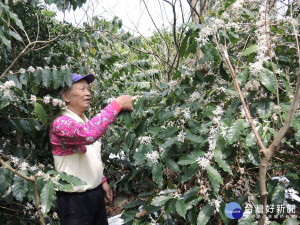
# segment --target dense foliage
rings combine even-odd
[[[182,24],[170,31],[160,30],[147,39],[136,37],[122,30],[122,22],[116,17],[112,22],[94,17],[93,24],[85,24],[83,28],[77,28],[54,20],[54,14],[37,3],[18,1],[0,1],[0,55],[0,134],[1,163],[0,172],[0,224],[40,224],[45,218],[45,223],[59,224],[55,210],[55,190],[66,190],[82,183],[79,179],[54,170],[48,136],[49,125],[59,109],[66,106],[58,97],[57,88],[62,85],[70,85],[72,71],[84,74],[92,72],[97,78],[92,87],[94,99],[87,115],[92,116],[117,96],[124,93],[131,94],[135,102],[135,111],[131,113],[121,113],[102,139],[103,159],[110,184],[118,194],[134,196],[135,200],[124,206],[125,211],[123,215],[126,224],[229,224],[233,221],[224,215],[225,205],[230,202],[238,202],[244,210],[244,215],[237,224],[255,224],[260,219],[258,175],[262,157],[261,150],[242,105],[241,93],[251,114],[255,129],[266,148],[270,145],[289,116],[288,112],[295,94],[299,67],[299,46],[295,34],[299,29],[299,6],[296,1],[290,3],[289,7],[282,7],[278,1],[216,1],[201,19],[201,24],[191,22]],[[300,192],[299,168],[300,114],[297,110],[286,133],[268,167],[267,174],[267,205],[275,207],[272,216],[276,214],[276,205],[284,205],[286,209],[281,215],[290,217],[268,218],[265,224],[298,224],[297,213],[291,210],[287,213],[288,205],[300,206],[299,202],[285,198],[285,191],[289,186]],[[82,1],[72,1],[72,7],[82,6]],[[227,58],[234,66],[234,71],[230,70]],[[63,7],[61,0],[55,2],[59,7]],[[290,179],[288,184],[281,176]]]

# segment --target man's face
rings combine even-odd
[[[89,86],[86,80],[83,79],[83,80],[77,82],[73,84],[70,90],[70,92],[65,93],[64,98],[68,106],[71,110],[74,109],[77,111],[81,111],[82,112],[88,108],[90,103],[91,95],[90,91]]]

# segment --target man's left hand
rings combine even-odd
[[[106,182],[102,184],[103,190],[104,190],[106,194],[105,199],[106,202],[112,202],[113,198],[113,192],[108,183]]]

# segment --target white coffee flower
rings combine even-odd
[[[60,101],[60,100],[55,98],[55,99],[52,100],[52,105],[54,106],[58,106]]]
[[[185,119],[190,119],[191,117],[190,112],[191,114],[190,109],[191,108],[185,108],[180,111],[182,112]]]
[[[137,139],[139,140],[141,144],[148,143],[146,144],[151,144],[152,142],[153,137],[149,136],[142,136]]]
[[[196,160],[196,161],[202,169],[205,169],[210,163],[210,161],[205,157],[198,157]]]
[[[23,68],[22,68],[18,71],[22,74],[26,72],[27,71]]]
[[[31,65],[27,70],[27,71],[32,73],[35,72],[35,67],[34,69]]]
[[[178,135],[177,134],[178,141],[182,142],[183,144],[185,139],[186,134],[182,129]]]
[[[12,87],[15,87],[16,85],[14,81],[10,80],[8,82],[7,80],[4,84],[4,89],[8,89]]]
[[[160,154],[156,151],[151,152],[153,153],[148,153],[146,154],[146,158],[148,158],[150,160],[154,163],[158,163],[159,155]]]
[[[20,169],[26,171],[28,166],[30,165],[26,162],[22,162],[19,166]]]
[[[35,95],[31,95],[30,101],[31,100],[34,104],[37,100],[37,97]]]
[[[178,117],[179,116],[181,112],[181,108],[179,107],[177,107],[174,112],[174,114],[173,112],[174,117]]]
[[[50,102],[50,96],[45,96],[43,97],[43,101],[45,104],[49,104]]]

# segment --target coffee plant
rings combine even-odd
[[[123,217],[125,224],[257,224],[299,224],[299,202],[293,200],[286,192],[289,188],[300,191],[299,169],[300,115],[298,107],[300,95],[299,2],[233,0],[204,2],[200,1],[190,1],[192,21],[177,24],[175,18],[173,28],[157,30],[151,37],[136,36],[122,30],[122,21],[117,17],[110,21],[96,17],[81,28],[54,20],[55,14],[39,1],[0,1],[0,100],[0,150],[0,217],[1,224],[60,224],[56,213],[55,190],[71,190],[73,186],[84,184],[77,178],[54,170],[48,133],[50,124],[56,114],[65,104],[59,97],[57,89],[61,86],[70,86],[72,73],[95,73],[96,79],[92,86],[93,100],[87,114],[89,118],[120,94],[131,94],[136,108],[133,113],[121,112],[102,138],[103,159],[106,175],[115,193],[129,195],[133,200],[124,206]],[[245,213],[241,219],[234,221],[225,216],[224,208],[228,202],[238,202]],[[162,1],[166,7],[172,7],[176,16],[176,2]],[[85,1],[70,1],[71,8],[80,7]],[[62,11],[65,6],[62,1],[44,1],[48,3],[55,3]],[[277,206],[282,206],[286,209],[279,211]]]

